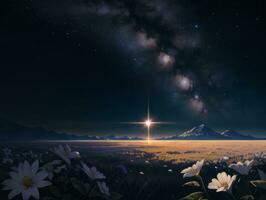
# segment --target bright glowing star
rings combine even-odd
[[[182,87],[188,87],[189,85],[190,84],[188,79],[184,77],[181,81],[180,83]]]
[[[163,52],[161,52],[158,57],[158,63],[165,69],[170,69],[173,65],[175,61],[174,57]]]
[[[137,122],[125,122],[123,123],[130,124],[136,124],[145,126],[145,128],[147,132],[147,142],[150,143],[151,139],[151,130],[152,126],[151,128],[152,125],[161,124],[172,124],[172,122],[164,122],[156,121],[152,121],[150,117],[149,105],[148,103],[147,113],[147,117],[145,121]]]
[[[162,61],[162,62],[166,64],[170,62],[171,60],[170,56],[165,54],[164,56],[163,54]]]
[[[177,87],[183,90],[188,90],[192,88],[192,79],[191,81],[188,77],[181,75],[177,75],[175,81],[176,79],[176,83]]]
[[[151,120],[147,120],[146,122],[145,120],[145,124],[148,128],[152,123]]]

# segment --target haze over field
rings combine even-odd
[[[204,140],[198,141],[170,141],[152,140],[148,143],[145,139],[144,141],[71,141],[61,141],[61,143],[69,143],[77,148],[82,149],[83,151],[106,155],[115,155],[133,159],[137,158],[141,158],[145,159],[147,155],[153,160],[160,160],[176,162],[176,163],[181,162],[197,160],[204,159],[213,161],[221,159],[225,156],[231,158],[233,161],[238,159],[239,157],[248,159],[253,157],[255,153],[259,152],[266,151],[266,141],[259,141],[255,140],[249,141],[248,140],[242,141],[221,141]],[[54,142],[48,142],[48,145],[57,144],[58,140]]]

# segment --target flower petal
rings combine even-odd
[[[225,191],[227,190],[223,187],[221,187],[217,189],[216,192],[220,192]]]
[[[208,184],[208,188],[211,189],[218,189],[218,185],[213,182],[211,182]]]
[[[36,187],[32,187],[34,188],[31,188],[31,191],[32,195],[35,199],[39,199],[40,197],[38,189]]]
[[[11,199],[15,197],[16,196],[22,192],[18,190],[12,190],[8,195],[8,199]]]
[[[37,159],[32,165],[31,169],[32,167],[32,173],[35,174],[36,174],[39,168],[39,162]]]
[[[25,161],[22,167],[22,173],[24,176],[28,176],[31,177],[32,175],[32,170],[30,165],[28,161]]]
[[[51,182],[47,181],[41,181],[37,183],[36,186],[36,187],[41,188],[46,187],[52,184]]]
[[[49,174],[45,171],[41,171],[39,172],[34,176],[34,180],[37,182],[42,180],[46,178],[48,175]]]
[[[29,190],[26,190],[22,191],[22,194],[23,200],[29,200],[29,199],[31,196],[32,195],[31,190],[27,189]]]
[[[189,167],[187,168],[182,170],[181,173],[187,173],[193,168]]]

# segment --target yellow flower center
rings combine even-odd
[[[27,176],[25,176],[22,181],[22,183],[25,187],[26,189],[30,188],[33,184],[32,178],[31,178]]]

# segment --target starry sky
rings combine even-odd
[[[149,100],[151,116],[152,120],[172,122],[155,128],[155,134],[173,134],[204,122],[217,130],[232,128],[246,133],[264,134],[266,127],[266,81],[265,76],[266,16],[263,10],[265,6],[262,0],[247,1],[233,0],[215,1],[207,0],[75,0],[5,0],[1,2],[0,33],[0,82],[0,117],[30,126],[39,126],[58,131],[81,134],[140,134],[144,128],[122,122],[143,121],[147,114],[147,104]]]

